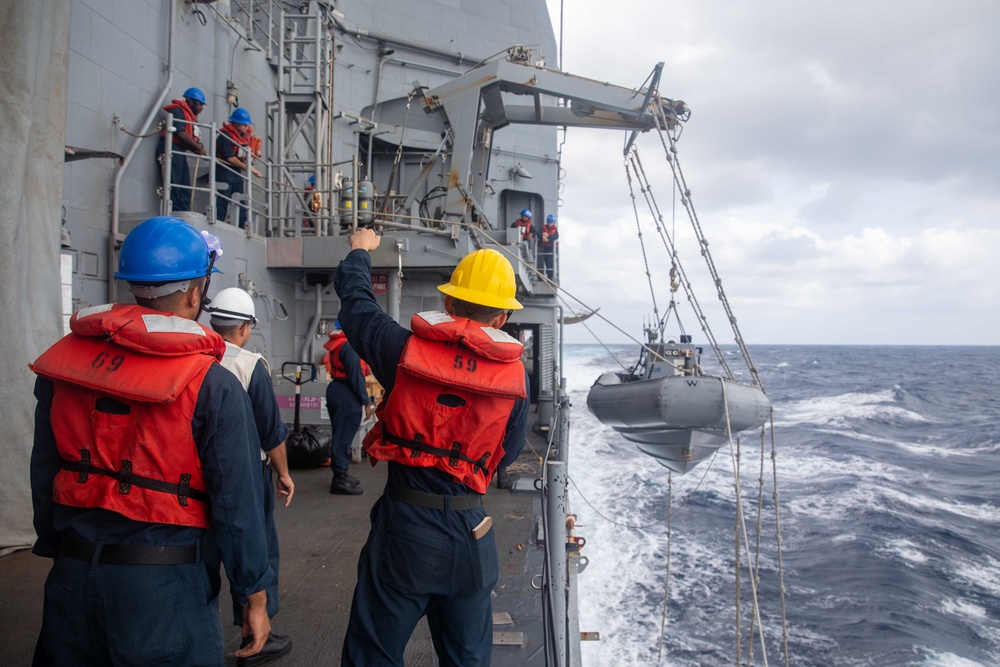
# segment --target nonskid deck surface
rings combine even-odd
[[[288,655],[268,663],[276,667],[338,665],[355,583],[357,559],[369,531],[369,510],[384,488],[386,465],[353,464],[349,472],[362,480],[363,496],[329,495],[330,471],[326,468],[292,471],[297,490],[290,508],[275,508],[281,548],[281,611],[272,621],[272,630],[292,637],[293,649]],[[493,665],[537,664],[542,657],[539,593],[530,587],[531,575],[541,572],[541,550],[534,541],[538,503],[536,494],[510,493],[492,486],[484,503],[494,520],[500,563],[500,578],[494,598],[495,619],[505,620],[508,614],[513,623],[494,626],[502,642],[524,637],[521,646],[495,645]],[[27,550],[0,559],[0,644],[4,666],[29,666],[42,616],[43,585],[52,561],[34,556]],[[427,624],[421,620],[405,652],[405,664],[415,667],[436,665]],[[224,579],[219,612],[226,638],[226,665],[235,665],[234,651],[239,647],[239,631],[232,625],[227,583]],[[520,463],[538,471],[537,459],[528,451]]]

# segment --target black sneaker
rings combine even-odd
[[[360,495],[364,492],[359,483],[355,484],[351,484],[350,477],[346,472],[338,471],[334,471],[333,478],[330,487],[330,494],[349,495]]]
[[[265,644],[259,653],[245,658],[237,658],[237,663],[238,667],[252,667],[256,665],[260,665],[280,657],[288,653],[292,647],[291,637],[276,634],[271,632]],[[252,635],[242,639],[241,649],[254,641]]]

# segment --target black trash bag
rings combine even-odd
[[[329,465],[331,452],[331,436],[328,431],[312,426],[303,426],[297,431],[293,431],[286,440],[287,463],[291,469],[303,469],[319,467]]]

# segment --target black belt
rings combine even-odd
[[[172,565],[195,563],[199,561],[197,545],[183,545],[167,546],[132,544],[107,544],[101,545],[63,536],[60,546],[60,554],[75,559],[91,563],[95,553],[100,546],[100,552],[97,563],[102,564]]]
[[[407,504],[431,509],[446,510],[466,510],[481,507],[483,495],[479,494],[459,495],[440,495],[417,492],[403,487],[395,486],[388,486],[388,496],[394,500]]]

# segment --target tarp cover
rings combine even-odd
[[[0,43],[5,46],[0,65],[0,227],[0,302],[4,311],[0,317],[0,378],[0,404],[2,411],[0,427],[0,555],[34,544],[29,476],[29,461],[33,437],[34,377],[27,365],[62,335],[60,272],[60,238],[70,16],[70,0],[35,2],[0,0]]]

